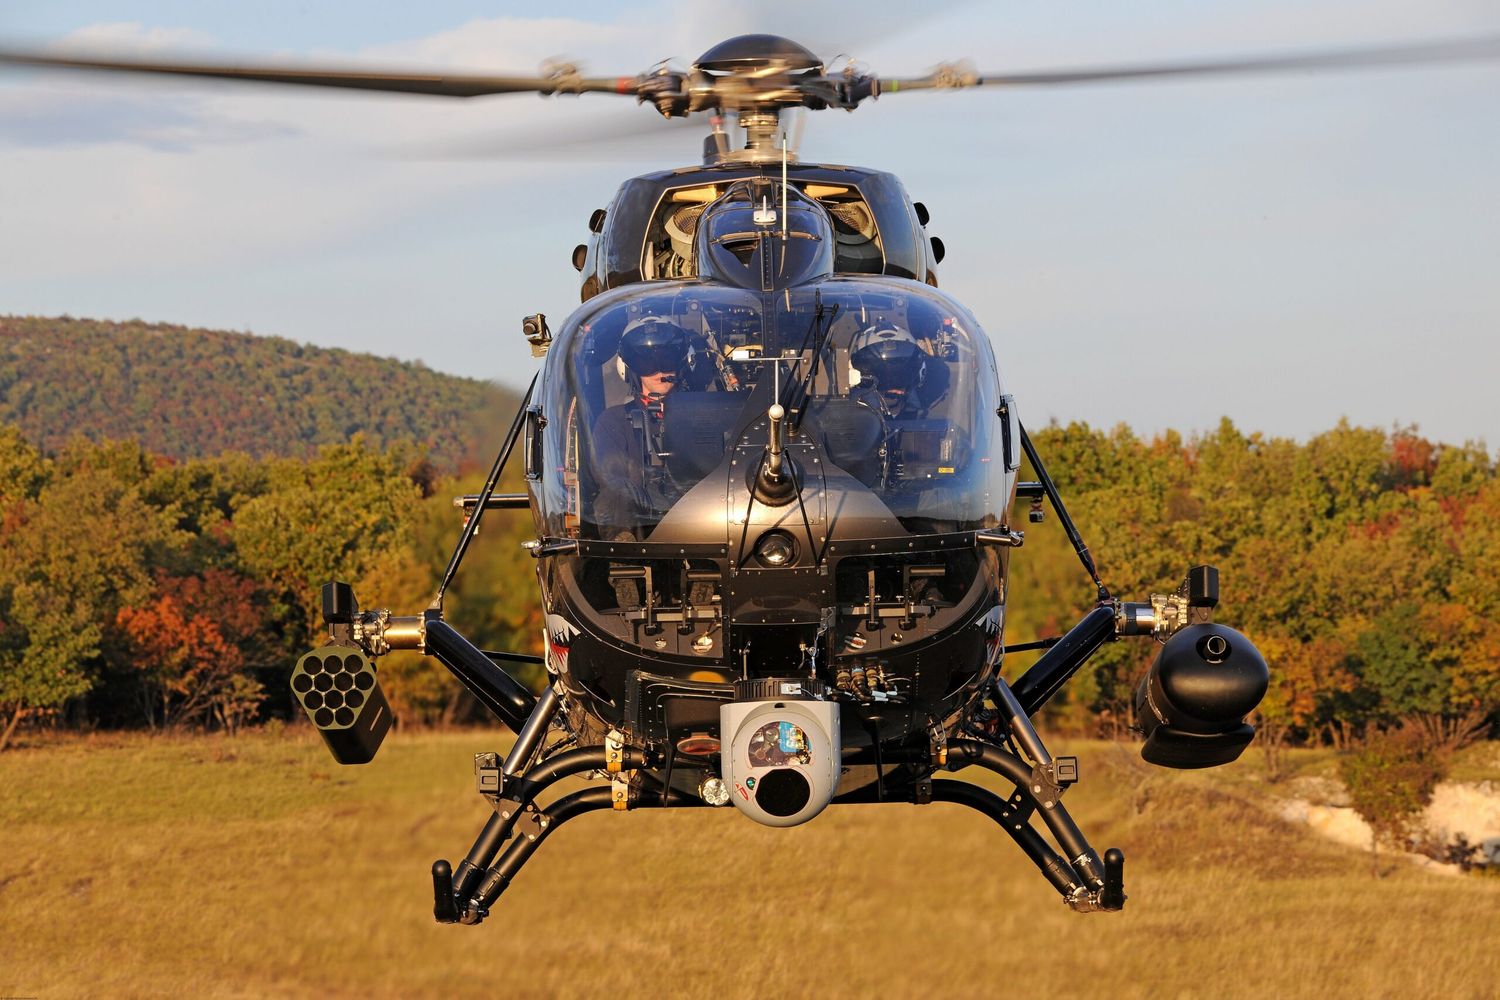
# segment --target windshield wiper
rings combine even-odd
[[[789,422],[789,429],[794,433],[799,430],[802,421],[806,414],[806,403],[811,394],[813,383],[819,370],[822,354],[840,307],[837,303],[825,310],[821,300],[821,290],[815,290],[815,306],[813,318],[798,353],[804,357],[812,340],[813,357],[802,378],[797,384],[793,393],[791,385],[783,393],[787,398],[781,401],[784,408],[796,415]],[[789,405],[793,397],[797,400],[797,406]]]

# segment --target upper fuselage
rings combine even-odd
[[[582,273],[581,296],[583,302],[603,291],[643,281],[693,277],[696,273],[686,255],[672,252],[681,228],[673,224],[673,216],[711,202],[736,181],[759,177],[777,183],[781,175],[780,163],[688,167],[659,171],[625,181],[607,207],[596,211],[590,221],[591,236],[574,261]],[[925,231],[926,209],[911,200],[895,175],[865,168],[793,163],[786,168],[789,183],[830,210],[840,245],[834,259],[834,273],[890,275],[936,285],[935,265],[941,260],[941,242],[935,245]]]

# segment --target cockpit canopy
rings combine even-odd
[[[723,196],[706,207],[697,223],[695,253],[701,277],[744,288],[768,290],[801,284],[833,273],[835,239],[832,223],[824,207],[800,191],[757,178],[734,183]]]
[[[693,509],[693,535],[705,543],[726,539],[745,502],[744,473],[765,451],[767,410],[778,401],[788,412],[789,452],[821,490],[821,498],[806,510],[811,519],[835,520],[839,494],[881,510],[891,533],[971,530],[1002,521],[1018,461],[1013,433],[997,414],[1003,399],[989,341],[966,309],[929,285],[889,278],[833,277],[763,295],[760,291],[703,282],[623,289],[597,297],[572,316],[549,350],[542,402],[534,413],[527,463],[549,538],[651,541],[653,534],[680,538],[685,529],[664,527]]]

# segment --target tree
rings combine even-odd
[[[20,430],[10,425],[0,425],[0,505],[8,505],[34,498],[48,479],[47,464],[36,449],[23,439]]]
[[[1494,582],[1500,578],[1500,482],[1492,481],[1474,494],[1468,503],[1454,506],[1454,516],[1459,522],[1455,547],[1451,592],[1454,599],[1479,615],[1500,620],[1500,590]]]
[[[1355,651],[1361,680],[1378,695],[1381,710],[1389,722],[1408,716],[1440,715],[1447,701],[1449,678],[1427,659],[1418,627],[1422,610],[1417,604],[1397,604],[1377,617],[1370,628],[1359,637]]]
[[[34,498],[12,504],[0,526],[0,606],[4,629],[0,647],[0,708],[5,718],[5,743],[25,716],[56,710],[91,690],[99,677],[105,631],[121,607],[144,599],[150,588],[150,564],[183,542],[182,536],[171,527],[171,517],[143,502],[136,487],[120,478],[115,449],[106,449],[108,461],[93,461],[86,447],[79,447]]]
[[[1486,719],[1500,707],[1500,624],[1455,601],[1423,605],[1416,629],[1423,657],[1430,670],[1443,677],[1443,703],[1437,711],[1420,713],[1416,719],[1431,740],[1451,749],[1457,749],[1482,734]]]
[[[0,706],[5,712],[4,728],[0,735],[0,751],[5,750],[21,722],[33,713],[56,709],[90,690],[93,682],[86,665],[98,652],[101,631],[88,605],[71,603],[44,583],[25,582],[17,585],[0,595],[4,619],[0,635]]]
[[[120,608],[116,620],[128,647],[131,667],[140,674],[146,724],[172,727],[212,717],[232,732],[264,701],[264,687],[245,672],[248,651],[261,646],[254,583],[222,570],[208,570],[202,577],[159,577],[157,594],[145,605]]]
[[[1340,772],[1355,809],[1371,828],[1371,875],[1378,878],[1378,848],[1382,839],[1399,849],[1413,832],[1413,826],[1432,798],[1433,791],[1446,772],[1447,758],[1427,745],[1415,729],[1376,732],[1369,735],[1362,747],[1340,759]]]
[[[378,452],[357,437],[346,445],[326,446],[312,462],[286,460],[273,463],[268,491],[240,505],[234,520],[233,539],[241,566],[266,586],[291,619],[307,633],[316,632],[319,622],[318,596],[322,585],[334,579],[359,580],[409,541],[410,523],[420,497],[420,488],[406,475],[414,457],[405,449]]]
[[[128,642],[133,664],[148,678],[145,689],[155,694],[164,728],[197,719],[210,710],[214,699],[224,692],[242,664],[238,652],[225,641],[213,623],[189,613],[173,598],[164,594],[143,607],[121,607],[116,619]],[[156,712],[147,706],[146,721],[155,726]]]
[[[1330,693],[1351,691],[1355,680],[1346,667],[1348,648],[1335,634],[1304,641],[1273,632],[1257,634],[1255,640],[1270,669],[1270,685],[1257,713],[1257,741],[1265,754],[1268,776],[1274,782],[1281,777],[1282,751],[1291,736],[1298,732],[1305,734],[1316,728],[1320,709]]]
[[[1315,516],[1321,515],[1333,526],[1341,526],[1368,520],[1391,503],[1391,487],[1395,484],[1394,463],[1388,435],[1380,430],[1352,427],[1346,419],[1341,419],[1335,428],[1310,440],[1304,450],[1321,488],[1324,508],[1307,512]]]

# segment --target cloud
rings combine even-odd
[[[166,103],[130,96],[89,92],[24,94],[0,91],[0,146],[53,147],[121,144],[136,145],[164,153],[183,153],[208,145],[252,143],[271,138],[285,138],[299,134],[299,130],[286,123],[229,118],[205,111],[200,101],[183,100]]]
[[[398,43],[366,47],[356,55],[383,63],[440,66],[484,72],[533,73],[545,60],[558,57],[584,60],[592,64],[587,68],[601,75],[642,71],[657,60],[662,34],[646,15],[627,24],[594,23],[570,18],[529,18],[501,17],[472,20],[457,28]]]
[[[59,54],[85,54],[91,52],[106,52],[117,55],[158,55],[162,53],[216,47],[217,43],[213,36],[197,30],[173,27],[147,26],[139,22],[103,22],[86,26],[71,32],[48,48]]]
[[[419,149],[492,133],[501,127],[575,122],[587,134],[584,102],[517,97],[468,101],[102,74],[23,73],[0,77],[0,171],[8,178],[0,203],[11,239],[0,245],[0,273],[13,288],[69,277],[227,268],[327,252],[471,192],[476,196],[505,182],[525,184],[556,166],[483,164],[470,168],[396,160],[387,154],[391,148]],[[644,29],[589,25],[574,21],[497,19],[403,43],[343,54],[338,60],[355,64],[513,69],[519,53],[555,52],[570,38],[595,52],[609,51],[621,37],[644,43]],[[110,24],[90,26],[67,37],[69,50],[120,53],[179,51],[189,41],[211,59],[214,40],[200,33]],[[649,122],[652,111],[618,100],[619,110]]]
[[[1278,345],[1255,363],[1273,371],[1291,350],[1313,351],[1328,386],[1307,394],[1348,407],[1364,370],[1336,361],[1420,327],[1407,316],[1469,308],[1426,339],[1472,337],[1476,354],[1453,378],[1495,368],[1487,333],[1500,315],[1487,220],[1494,218],[1497,140],[1485,140],[1492,69],[1204,84],[890,96],[853,114],[813,115],[804,149],[808,157],[890,169],[928,204],[948,249],[943,285],[968,303],[1004,347],[1004,365],[1035,413],[1206,426],[1222,411],[1287,433],[1319,426],[1303,401],[1265,413],[1264,388],[1202,374],[1244,370],[1244,344]],[[630,169],[607,161],[600,134],[659,125],[652,109],[606,95],[445,100],[217,83],[0,73],[0,310],[40,309],[45,288],[53,309],[228,325],[423,358],[435,367],[481,374],[527,370],[532,363],[519,336],[496,336],[497,319],[545,309],[557,321],[578,296],[566,254]],[[529,73],[547,56],[572,57],[591,75],[635,74],[670,56],[684,63],[734,32],[777,31],[828,55],[848,50],[882,74],[920,73],[936,61],[969,55],[986,71],[1423,39],[1496,28],[1489,4],[1338,0],[1190,5],[1145,0],[1126,8],[957,4],[939,19],[888,2],[829,9],[791,2],[656,4],[599,24],[572,17],[484,19],[396,43],[274,57],[291,61]],[[124,51],[224,56],[219,40],[201,33],[116,23],[75,32],[68,44]],[[421,162],[389,154],[500,146],[503,151],[556,142],[556,162]],[[1418,384],[1400,391],[1401,412],[1452,438],[1494,429],[1500,403],[1486,411],[1490,427],[1443,428]],[[662,132],[643,169],[695,162],[695,126]],[[1171,370],[1149,384],[1119,377],[1121,349],[1155,350]],[[1434,395],[1490,399],[1469,383]]]

